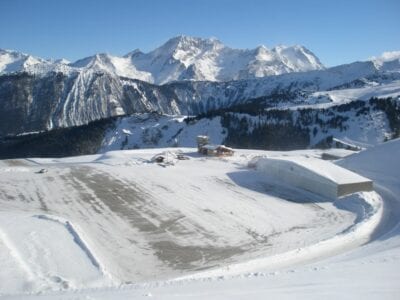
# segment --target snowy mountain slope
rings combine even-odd
[[[231,49],[215,39],[205,39],[183,36],[179,36],[171,39],[157,49],[145,54],[137,50],[129,53],[123,57],[114,56],[106,54],[99,54],[76,61],[67,65],[62,60],[56,61],[51,61],[35,58],[21,53],[4,50],[0,50],[0,74],[25,71],[31,73],[44,75],[51,71],[60,72],[78,72],[83,70],[106,71],[116,75],[158,84],[181,80],[193,80],[226,81],[261,77],[286,73],[323,69],[323,66],[315,55],[304,47],[300,46],[287,47],[279,46],[270,50],[263,46],[250,50]]]
[[[374,57],[371,59],[374,63],[380,70],[389,71],[398,71],[400,68],[400,51],[392,51],[390,52],[385,52],[379,57]]]
[[[125,57],[119,57],[106,54],[96,54],[95,56],[89,57],[82,59],[70,64],[70,66],[80,69],[89,70],[96,72],[108,72],[119,76],[131,78],[136,78],[145,81],[149,82],[153,82],[153,78],[151,74],[147,72],[142,72],[137,70],[135,66],[131,63],[129,58]]]
[[[217,83],[213,82],[173,83],[162,86],[166,88],[172,89],[175,94],[177,99],[183,102],[192,104],[187,113],[190,114],[196,114],[231,106],[235,104],[246,103],[250,103],[249,99],[253,99],[265,97],[267,102],[265,108],[272,107],[286,107],[303,104],[305,105],[323,102],[332,102],[332,100],[324,97],[314,97],[313,93],[320,91],[336,90],[347,89],[353,87],[354,82],[363,82],[355,86],[361,89],[370,86],[375,86],[377,92],[372,94],[379,96],[379,87],[391,83],[388,89],[393,91],[392,95],[398,95],[396,80],[400,80],[400,72],[394,72],[388,73],[379,71],[372,62],[357,62],[351,64],[339,66],[319,71],[314,71],[286,74],[253,80],[243,80]],[[363,90],[359,90],[361,95]]]
[[[277,46],[271,49],[261,46],[254,49],[233,49],[226,46],[214,38],[206,39],[183,36],[179,36],[171,39],[156,49],[147,53],[135,50],[122,57],[105,54],[99,54],[81,59],[73,63],[63,60],[46,60],[18,52],[0,49],[0,74],[8,74],[16,72],[26,72],[43,76],[50,72],[61,72],[65,73],[78,72],[85,70],[100,71],[105,71],[115,75],[157,84],[162,84],[174,81],[190,80],[201,81],[227,81],[259,78],[282,74],[297,72],[305,72],[315,70],[323,70],[324,66],[314,54],[303,46]],[[400,68],[398,51],[383,53],[382,57],[373,57],[370,61],[376,70],[391,72],[398,72]]]
[[[0,49],[0,75],[5,74],[24,72],[40,75],[44,75],[50,72],[62,72],[67,74],[73,71],[71,67],[66,64],[67,61],[63,60],[50,61],[28,55],[23,53],[10,50],[6,50]]]
[[[67,76],[62,73],[53,74],[40,78],[25,73],[0,76],[0,101],[2,105],[0,109],[0,135],[15,134],[40,131],[63,127],[82,125],[100,119],[137,112],[158,111],[173,114],[179,112],[179,108],[170,105],[170,100],[162,93],[156,93],[158,87],[141,82],[138,89],[127,87],[119,78],[108,73],[103,73],[87,70],[79,73],[73,73]]]
[[[209,119],[205,118],[191,124],[185,123],[185,116],[162,116],[154,114],[137,114],[132,116],[123,118],[117,121],[115,127],[109,129],[105,135],[99,152],[101,153],[116,150],[126,149],[147,148],[182,147],[197,147],[195,137],[198,135],[208,135],[213,143],[220,144],[223,142],[227,134],[227,130],[223,128],[220,117]]]
[[[264,103],[252,103],[223,109],[194,117],[164,115],[157,113],[137,113],[124,117],[105,119],[81,126],[4,138],[0,143],[0,157],[7,158],[40,156],[60,156],[89,154],[113,150],[125,149],[171,147],[181,146],[190,147],[196,146],[195,136],[200,135],[209,135],[213,143],[221,143],[238,148],[288,150],[312,147],[369,147],[400,136],[400,105],[399,98],[375,98],[368,100],[354,100],[350,102],[345,99],[328,105],[318,104],[263,110]]]
[[[279,107],[285,108],[295,106],[323,103],[347,102],[358,97],[365,99],[369,96],[383,97],[399,95],[400,72],[380,72],[371,61],[346,65],[319,71],[311,71],[303,73],[292,73],[259,79],[224,82],[189,82],[177,82],[159,86],[118,76],[106,71],[87,69],[68,74],[60,73],[50,73],[44,77],[38,77],[24,73],[0,76],[0,101],[3,105],[0,109],[0,135],[13,134],[86,124],[95,120],[114,116],[156,111],[160,113],[194,115],[220,109],[228,108],[238,104],[249,105],[256,102],[260,109]]]
[[[148,79],[154,77],[152,72],[157,69],[160,77],[171,75],[169,64],[160,63],[169,55],[175,55],[177,59],[171,60],[175,76],[182,66],[195,64],[199,58],[205,66],[214,66],[210,59],[217,59],[212,53],[217,52],[248,56],[253,50],[238,50],[228,49],[216,40],[204,40],[185,37],[179,37],[171,40],[161,47],[147,54],[135,51],[124,57],[117,57],[101,54],[67,65],[62,62],[51,62],[33,58],[26,55],[8,51],[1,51],[2,70],[27,71],[48,70],[41,76],[19,72],[0,76],[0,136],[47,130],[61,127],[78,126],[97,120],[109,117],[156,111],[165,114],[195,115],[239,105],[251,106],[256,104],[260,109],[273,108],[303,107],[307,105],[322,104],[321,107],[357,99],[366,100],[369,96],[383,97],[399,95],[400,71],[394,67],[390,69],[381,67],[387,64],[396,65],[397,56],[393,53],[372,61],[354,63],[326,69],[269,76],[261,78],[221,82],[209,81],[183,81],[157,85],[129,78],[133,74],[140,74]],[[277,47],[274,52],[284,61],[294,67],[302,62],[295,57],[310,55],[300,47],[291,50],[283,47]],[[253,67],[263,67],[269,53],[264,47],[255,50],[261,58]],[[142,65],[153,62],[152,70],[142,71],[128,63],[133,60],[141,61]]]
[[[396,80],[387,84],[381,84],[374,82],[366,82],[365,87],[361,88],[355,88],[332,90],[328,91],[316,92],[311,95],[311,97],[315,97],[319,99],[324,98],[330,101],[328,105],[334,105],[340,103],[347,103],[356,100],[368,100],[373,97],[385,98],[392,97],[396,97],[400,95],[400,80]]]
[[[204,39],[185,36],[179,36],[169,40],[162,46],[146,54],[140,53],[135,53],[130,56],[133,64],[139,69],[153,74],[154,82],[160,84],[172,81],[182,80],[225,81],[261,77],[292,72],[306,71],[318,69],[323,69],[323,65],[319,62],[318,58],[307,49],[301,46],[295,46],[291,47],[281,46],[269,50],[265,46],[261,46],[253,50],[244,50],[232,49],[223,45],[221,42],[215,39]]]
[[[377,100],[370,103],[361,101],[348,104],[337,105],[326,108],[311,107],[295,110],[270,110],[264,114],[254,115],[242,113],[226,112],[207,117],[191,118],[185,120],[185,116],[163,116],[155,114],[140,114],[122,118],[115,123],[115,127],[110,128],[105,135],[99,152],[103,152],[112,150],[163,147],[196,147],[196,135],[208,135],[213,143],[222,144],[239,148],[284,149],[298,149],[316,146],[324,147],[332,146],[329,141],[332,137],[348,143],[362,147],[370,147],[396,136],[397,124],[394,129],[384,108],[386,100]],[[400,121],[400,105],[399,101],[394,101],[397,105],[397,117]]]

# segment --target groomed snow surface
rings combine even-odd
[[[310,158],[313,167],[322,153],[317,150],[281,152],[237,150],[233,157],[219,158],[199,156],[193,148],[179,148],[118,151],[95,155],[57,159],[0,160],[0,293],[6,299],[139,299],[151,297],[157,299],[267,299],[399,299],[398,271],[400,267],[400,204],[398,198],[400,191],[400,160],[395,158],[400,151],[400,140],[395,140],[346,157],[336,163],[374,181],[376,191],[355,193],[333,201],[303,190],[271,180],[263,172],[252,168],[259,158],[268,157],[278,159],[300,160],[305,165]],[[167,163],[156,163],[150,159],[162,151]],[[176,151],[182,151],[188,160],[177,160]]]

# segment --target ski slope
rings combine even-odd
[[[118,151],[89,156],[54,159],[5,160],[0,162],[0,262],[0,293],[11,299],[37,298],[50,299],[139,299],[151,297],[158,299],[263,299],[270,297],[289,299],[345,298],[396,299],[399,293],[396,274],[400,264],[399,214],[398,192],[398,162],[389,158],[400,151],[400,143],[396,140],[344,158],[340,164],[377,182],[377,192],[361,192],[332,201],[305,191],[268,180],[262,173],[248,167],[255,157],[299,157],[303,160],[320,157],[323,151],[311,150],[284,152],[237,150],[235,156],[221,159],[199,156],[192,147],[180,149],[190,160],[175,160],[173,154],[178,148]],[[171,164],[159,164],[152,162],[151,158],[162,150]],[[47,173],[36,174],[43,167]]]
[[[329,99],[329,104],[320,104],[319,107],[327,107],[330,105],[336,105],[339,103],[348,103],[355,100],[368,100],[373,97],[383,98],[394,97],[398,97],[400,93],[400,80],[393,80],[395,81],[385,84],[378,84],[376,83],[369,86],[358,88],[338,89],[329,91],[324,91],[316,92],[311,95],[311,99],[313,97],[323,99]]]

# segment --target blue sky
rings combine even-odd
[[[216,0],[191,1],[187,0],[70,0],[0,0],[0,48],[13,49],[46,58],[65,58],[74,60],[100,52],[122,55],[136,48],[146,52],[160,45],[171,37],[182,34],[203,37],[216,37],[228,46],[238,48],[253,48],[261,44],[271,47],[280,44],[290,45],[297,44],[304,45],[316,54],[326,66],[330,66],[369,58],[385,51],[400,50],[400,0],[331,0],[302,0],[292,1],[244,0],[240,1]]]

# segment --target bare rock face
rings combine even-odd
[[[69,73],[51,72],[41,76],[25,72],[0,76],[0,136],[12,135],[35,131],[41,131],[55,128],[82,125],[96,120],[135,113],[156,112],[163,114],[174,114],[195,115],[215,110],[241,105],[250,106],[255,105],[261,109],[270,107],[309,104],[311,94],[318,91],[350,86],[354,83],[358,86],[368,84],[368,78],[373,78],[374,82],[387,81],[390,75],[394,81],[400,73],[387,73],[379,71],[371,61],[341,66],[324,70],[285,74],[257,79],[253,79],[223,82],[203,81],[183,81],[160,85],[156,85],[142,81],[119,76],[107,71],[95,71],[87,69]]]
[[[0,50],[0,137],[85,125],[95,121],[120,116],[127,116],[137,113],[152,113],[174,115],[206,115],[212,112],[224,111],[261,115],[266,109],[283,108],[288,110],[296,106],[319,104],[334,103],[334,99],[330,98],[329,91],[356,88],[366,88],[389,84],[390,90],[396,92],[396,83],[400,81],[399,57],[397,52],[375,60],[355,63],[325,69],[310,51],[301,46],[287,47],[281,46],[270,49],[262,46],[252,50],[231,49],[215,39],[201,39],[181,36],[172,39],[160,47],[148,53],[143,53],[137,50],[122,57],[100,54],[71,63],[63,60],[50,61],[9,50]],[[307,139],[302,139],[301,144],[308,144]],[[231,135],[232,143],[236,141]],[[314,124],[308,124],[309,129]]]

